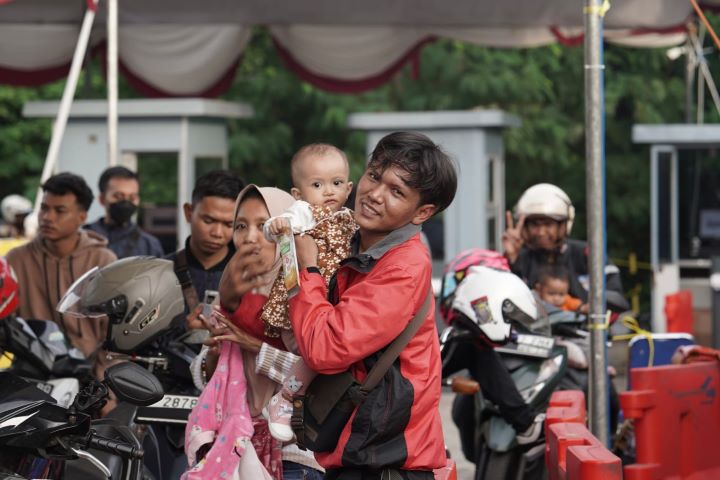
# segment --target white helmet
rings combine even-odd
[[[537,309],[534,296],[525,283],[513,273],[482,266],[472,266],[463,280],[457,288],[451,307],[463,315],[458,316],[458,321],[464,322],[467,326],[478,333],[482,334],[493,343],[504,343],[509,340],[511,330],[510,319],[516,320],[529,327],[537,320]]]
[[[569,197],[563,190],[554,185],[546,183],[540,183],[530,187],[522,194],[515,207],[515,215],[527,217],[533,215],[544,216],[552,218],[558,221],[567,221],[566,231],[568,236],[570,234],[575,216],[575,210]]]
[[[5,197],[0,204],[0,208],[3,218],[7,223],[11,224],[15,223],[16,217],[18,215],[29,214],[33,208],[31,201],[26,198],[16,194],[12,194]]]

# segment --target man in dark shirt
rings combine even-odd
[[[112,250],[118,258],[142,255],[162,257],[164,253],[161,245],[158,239],[152,235],[145,232],[132,220],[132,215],[136,212],[140,202],[139,191],[140,187],[138,175],[125,167],[121,166],[107,168],[100,176],[99,185],[100,194],[99,200],[105,209],[105,216],[84,227],[97,233],[108,239],[108,248]]]
[[[236,198],[244,186],[244,182],[233,173],[218,170],[207,173],[198,179],[192,193],[192,201],[183,205],[185,218],[190,225],[191,235],[186,239],[184,248],[165,257],[175,263],[175,269],[181,282],[186,301],[186,313],[197,306],[202,301],[207,290],[217,290],[224,268],[234,253],[234,247],[232,243],[232,226]],[[188,328],[204,328],[201,322],[188,320]]]

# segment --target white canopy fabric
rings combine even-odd
[[[408,61],[415,58],[424,44],[437,38],[451,38],[479,45],[505,48],[534,47],[556,42],[572,45],[582,44],[582,3],[575,0],[538,1],[534,0],[456,0],[450,3],[431,0],[366,0],[362,2],[346,0],[308,0],[301,2],[285,0],[206,0],[202,2],[186,0],[123,0],[120,4],[119,52],[122,72],[136,88],[151,96],[211,96],[219,94],[230,85],[237,65],[250,39],[253,24],[267,26],[283,59],[289,67],[304,79],[322,88],[335,91],[353,92],[375,87],[387,80]],[[35,85],[62,78],[67,72],[86,5],[82,0],[0,0],[0,84]],[[616,0],[606,15],[605,41],[637,47],[663,47],[684,42],[686,23],[693,14],[690,4],[683,0]],[[104,9],[100,7],[91,42],[95,52],[104,53]],[[720,0],[705,2],[706,7],[720,7]]]

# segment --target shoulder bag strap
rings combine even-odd
[[[188,309],[192,312],[194,308],[198,305],[199,301],[197,293],[192,283],[192,280],[188,268],[186,250],[182,249],[177,252],[173,263],[174,271],[180,283],[184,299]]]
[[[414,336],[427,315],[433,294],[432,287],[430,286],[424,302],[422,306],[408,325],[400,334],[389,346],[369,372],[361,387],[361,389],[365,394],[373,389],[382,378],[404,348]]]

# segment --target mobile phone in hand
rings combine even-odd
[[[213,306],[219,294],[218,291],[212,290],[206,290],[204,295],[202,313],[204,317],[211,325],[216,326],[215,324],[217,323],[212,314],[214,310]]]

